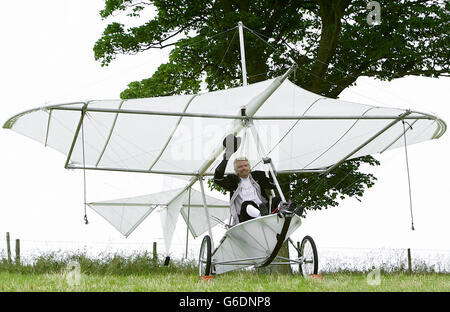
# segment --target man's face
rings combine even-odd
[[[247,178],[249,176],[250,170],[249,166],[248,161],[244,160],[238,160],[236,164],[237,169],[237,173],[239,177],[243,178]]]

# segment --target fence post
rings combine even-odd
[[[169,266],[170,261],[170,257],[168,255],[165,259],[164,264],[164,266]]]
[[[411,251],[409,247],[407,251],[408,255],[408,273],[411,274],[412,272],[412,266],[411,255]]]
[[[10,237],[10,233],[8,232],[7,231],[6,236],[7,250],[8,262],[10,265],[12,261],[11,260],[11,254]]]
[[[20,239],[16,239],[15,254],[16,252],[15,257],[15,261],[16,265],[20,265]]]
[[[157,266],[158,255],[157,254],[157,242],[153,242],[153,265],[156,266]]]

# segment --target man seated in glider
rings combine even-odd
[[[234,167],[236,174],[232,174],[224,175],[227,163],[231,156],[239,147],[241,138],[238,138],[231,134],[224,139],[223,144],[225,148],[224,156],[222,161],[215,170],[214,179],[215,183],[230,192],[230,205],[232,220],[231,226],[255,218],[278,212],[279,206],[281,199],[275,196],[271,201],[271,207],[269,207],[269,199],[265,191],[272,189],[276,189],[272,178],[265,177],[265,171],[250,171],[250,165],[247,157],[237,157],[234,161]],[[293,207],[283,205],[282,208],[291,210]]]

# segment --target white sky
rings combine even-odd
[[[18,2],[4,2],[0,14],[0,30],[3,44],[0,53],[0,88],[2,99],[0,107],[0,124],[19,112],[51,103],[61,103],[76,100],[119,98],[119,94],[131,82],[150,77],[159,65],[167,60],[168,51],[153,50],[133,56],[120,56],[107,67],[101,67],[99,62],[95,62],[92,48],[108,21],[101,21],[98,13],[103,7],[103,0],[50,0],[40,1],[25,0]],[[299,240],[305,235],[312,235],[320,249],[325,247],[449,249],[450,227],[450,214],[447,197],[449,171],[448,167],[449,135],[445,134],[442,138],[408,147],[409,154],[415,230],[411,232],[408,188],[404,149],[400,149],[376,156],[383,164],[373,171],[378,179],[375,187],[367,191],[361,203],[353,199],[346,200],[338,207],[310,213],[302,226],[294,235],[294,240]],[[21,238],[23,250],[29,246],[52,247],[57,245],[39,243],[46,241],[109,242],[112,249],[132,243],[150,243],[161,238],[159,218],[155,212],[127,239],[88,207],[89,226],[83,223],[83,183],[81,171],[64,170],[65,156],[34,141],[10,131],[0,129],[0,170],[1,174],[0,191],[2,202],[0,209],[0,249],[5,248],[4,239],[5,232],[10,231],[12,239]],[[358,86],[345,91],[341,99],[369,104],[407,108],[434,113],[446,121],[450,121],[449,93],[450,79],[438,79],[410,77],[387,83],[377,82],[371,79],[358,79]],[[87,201],[97,201],[156,192],[178,184],[174,181],[160,176],[153,177],[141,174],[87,172]],[[184,251],[185,226],[178,222],[180,229],[174,237],[173,248],[176,255]],[[199,240],[193,245],[193,255],[197,255]],[[216,242],[220,239],[220,234],[215,237]]]

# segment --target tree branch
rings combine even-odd
[[[410,75],[417,76],[430,76],[437,77],[441,76],[446,77],[450,77],[450,73],[449,70],[438,70],[431,69],[427,70],[416,70],[404,71],[391,76],[393,78],[399,78]],[[382,76],[387,74],[387,72],[385,71],[378,71],[375,70],[371,71],[366,71],[361,73],[361,76],[366,76],[370,77],[377,76]]]
[[[325,0],[317,0],[320,6],[320,15],[322,24],[321,35],[321,39],[320,39],[315,62],[312,68],[312,76],[314,77],[309,88],[313,92],[321,93],[322,89],[323,81],[322,81],[337,46],[339,36],[341,29],[341,18],[343,17],[345,10],[350,5],[350,0],[337,0],[332,2]]]

